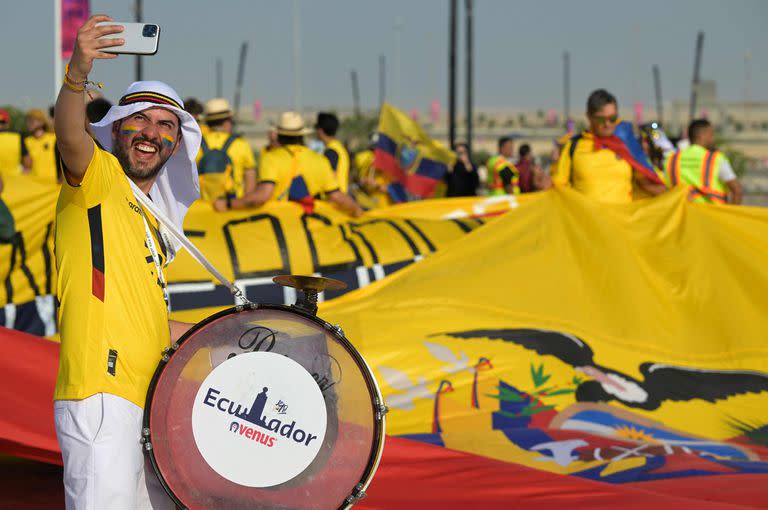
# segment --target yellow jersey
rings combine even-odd
[[[44,132],[40,138],[31,135],[25,138],[25,142],[28,152],[32,159],[31,175],[47,182],[58,182],[58,174],[55,159],[55,146],[56,138],[54,133],[48,132]]]
[[[339,190],[339,186],[329,162],[324,156],[315,152],[304,146],[298,145],[285,145],[262,153],[259,172],[259,182],[268,182],[276,185],[271,200],[287,200],[289,196],[289,190],[295,177],[303,177],[309,196],[320,198],[332,192]]]
[[[114,156],[94,145],[94,153],[80,186],[72,186],[64,179],[58,200],[56,214],[55,251],[58,274],[57,296],[60,303],[58,314],[61,343],[59,367],[54,398],[59,399],[83,399],[100,392],[115,394],[143,408],[150,380],[161,358],[162,350],[170,345],[168,313],[162,288],[150,250],[146,246],[146,230],[141,207],[137,203],[125,174]],[[154,219],[148,214],[147,219],[163,265],[166,261],[165,248],[159,237]]]
[[[577,142],[571,141],[567,142],[560,154],[560,158],[552,167],[551,171],[553,183],[558,186],[572,187],[587,196],[597,201],[605,203],[630,203],[633,198],[633,170],[629,163],[619,157],[612,151],[606,148],[595,151],[593,139],[590,133],[585,132]],[[573,143],[577,144],[571,159],[571,148]]]
[[[210,150],[222,149],[231,135],[235,137],[225,152],[232,162],[230,174],[200,174],[201,192],[201,199],[212,201],[230,194],[240,197],[244,194],[244,175],[246,169],[255,169],[256,163],[252,148],[243,138],[221,131],[209,131],[202,135]],[[202,147],[197,155],[197,163],[199,163],[203,155]]]
[[[327,158],[336,177],[340,189],[346,193],[349,188],[349,178],[350,160],[349,155],[342,143],[336,139],[331,139],[328,143],[324,152],[325,157]]]
[[[19,133],[10,131],[0,131],[0,177],[8,177],[21,175],[21,163],[22,157],[28,154],[27,148],[23,138]]]

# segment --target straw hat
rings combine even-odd
[[[302,136],[312,131],[305,128],[304,121],[300,114],[296,112],[288,111],[281,114],[278,120],[276,128],[278,135],[289,136]]]
[[[227,99],[221,98],[215,98],[208,101],[205,108],[205,120],[206,122],[222,120],[232,118],[232,109]]]
[[[43,129],[46,131],[51,131],[51,125],[49,120],[46,114],[42,110],[38,109],[32,109],[27,112],[26,117],[28,119],[34,119],[38,121],[43,124]]]

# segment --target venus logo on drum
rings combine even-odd
[[[233,432],[264,445],[267,447],[273,447],[277,439],[276,437],[270,436],[251,427],[237,422],[233,422],[228,429]]]
[[[318,384],[307,369],[282,354],[262,351],[243,353],[222,362],[211,371],[199,387],[193,404],[192,421],[195,444],[205,460],[216,473],[233,482],[250,487],[269,487],[288,481],[301,473],[313,462],[325,441],[328,422],[325,400]]]

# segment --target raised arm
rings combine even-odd
[[[86,129],[86,115],[84,93],[86,82],[93,65],[94,59],[114,59],[117,55],[99,51],[106,47],[123,44],[123,40],[112,38],[100,40],[101,36],[123,32],[123,26],[96,26],[98,22],[112,21],[111,17],[103,15],[94,15],[79,29],[75,45],[65,78],[65,82],[61,87],[55,108],[54,126],[58,147],[67,172],[67,179],[72,184],[79,184],[82,180],[94,151],[94,144]]]

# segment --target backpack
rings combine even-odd
[[[201,141],[201,148],[203,152],[202,156],[198,164],[198,172],[200,175],[211,174],[217,174],[226,173],[231,175],[232,169],[232,161],[227,152],[232,143],[237,139],[237,135],[230,135],[226,140],[222,147],[218,149],[210,149],[204,137]]]

